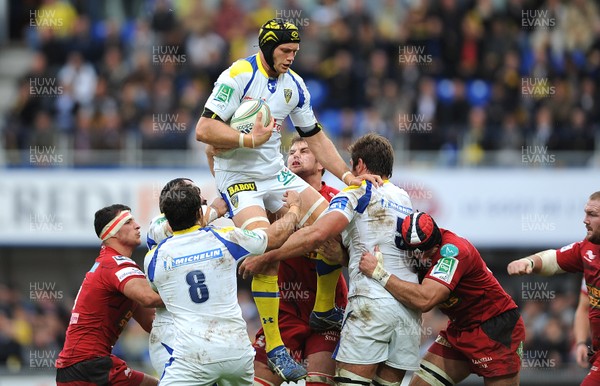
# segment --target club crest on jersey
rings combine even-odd
[[[286,103],[290,103],[288,102],[291,100],[292,94],[292,90],[287,88],[285,89],[284,90],[284,95]]]

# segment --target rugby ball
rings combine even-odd
[[[262,112],[263,125],[267,127],[271,120],[271,113],[269,107],[263,100],[255,99],[249,99],[243,101],[234,113],[230,122],[230,126],[242,133],[247,134],[252,130],[256,119],[256,115],[260,112]]]

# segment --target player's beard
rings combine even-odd
[[[592,233],[587,240],[592,243],[595,244],[600,245],[600,230],[595,231],[597,232],[592,232]]]

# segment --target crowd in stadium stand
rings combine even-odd
[[[263,1],[220,0],[204,1],[173,0],[105,2],[41,0],[24,3],[13,1],[14,13],[21,11],[22,24],[11,27],[36,54],[28,73],[19,81],[19,92],[2,130],[6,148],[27,150],[32,146],[62,145],[79,150],[96,149],[121,149],[134,146],[144,149],[189,149],[195,147],[194,128],[202,107],[219,73],[235,60],[257,52],[257,30],[265,20],[277,16],[291,20],[301,28],[302,46],[292,68],[306,79],[317,115],[341,149],[367,131],[377,131],[407,149],[440,151],[445,165],[520,165],[523,146],[541,146],[548,151],[594,151],[600,123],[600,9],[593,0],[559,1],[514,0],[368,1],[361,0]],[[48,84],[50,79],[55,89],[37,93],[30,86]],[[590,155],[573,159],[575,166],[586,166]],[[25,6],[40,4],[34,19]],[[50,24],[47,15],[61,19],[60,26]],[[484,157],[491,151],[495,157]]]

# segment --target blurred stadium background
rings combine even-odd
[[[255,53],[258,27],[269,18],[282,17],[296,23],[302,31],[301,49],[292,67],[306,80],[315,112],[344,157],[348,143],[366,132],[375,131],[392,140],[396,153],[393,182],[410,192],[417,209],[431,212],[442,226],[458,232],[475,243],[495,275],[521,307],[528,333],[523,359],[523,385],[577,385],[587,372],[574,364],[572,326],[581,277],[573,274],[554,278],[510,278],[505,274],[508,261],[542,249],[559,247],[584,238],[583,207],[590,193],[597,190],[600,164],[600,6],[594,0],[373,0],[0,0],[0,193],[2,208],[0,219],[0,385],[53,385],[53,362],[61,348],[72,302],[82,279],[97,254],[99,243],[93,232],[93,214],[99,207],[118,202],[130,205],[144,233],[156,213],[159,190],[172,177],[192,177],[210,198],[217,196],[200,143],[195,141],[194,127],[217,75],[236,59]],[[132,321],[113,351],[135,367],[151,372],[147,351],[147,335]],[[259,326],[247,282],[240,281],[239,298],[252,335]],[[426,348],[446,321],[438,313],[424,315],[423,344]],[[133,257],[141,264],[145,250],[141,246]],[[288,121],[283,147],[294,132]],[[481,383],[475,376],[467,384]]]

